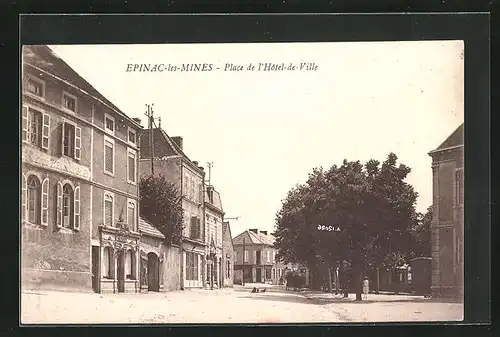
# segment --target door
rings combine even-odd
[[[99,291],[100,279],[100,258],[99,260],[100,247],[96,246],[92,246],[92,256],[91,254],[92,262],[91,260],[92,268],[92,288],[94,292],[98,293],[100,290]]]
[[[257,268],[256,271],[256,282],[260,283],[262,280],[262,272],[261,268]]]
[[[159,291],[159,260],[157,255],[153,253],[148,253],[148,291]]]
[[[118,292],[124,292],[125,290],[125,267],[124,265],[125,255],[123,251],[120,251],[118,255],[117,268]]]

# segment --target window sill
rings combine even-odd
[[[26,221],[23,220],[22,222],[25,227],[28,228],[36,230],[42,230],[47,227],[47,225],[37,224]]]
[[[59,232],[69,234],[73,234],[77,231],[71,228],[63,227],[59,227],[58,230]]]
[[[114,173],[104,170],[104,174],[105,174],[109,176],[114,177]]]
[[[114,137],[115,137],[115,132],[108,129],[104,128],[105,133],[110,135]]]
[[[43,95],[41,96],[38,95],[29,91],[23,91],[24,94],[33,98],[39,99],[43,101],[45,101],[46,100],[44,96]]]
[[[128,184],[136,186],[138,184],[135,182],[130,180],[126,181],[128,182]]]

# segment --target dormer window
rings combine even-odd
[[[66,92],[63,92],[62,99],[62,104],[64,108],[73,112],[76,112],[77,101],[76,97]]]
[[[131,144],[136,145],[136,132],[132,128],[128,128],[128,142]]]
[[[115,129],[115,119],[111,115],[105,114],[105,119],[104,124],[106,132],[110,133],[110,134],[114,135]]]
[[[26,82],[26,90],[31,93],[43,98],[44,96],[44,87],[45,85],[43,81],[30,76]]]

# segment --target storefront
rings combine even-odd
[[[101,293],[118,293],[122,292],[129,293],[139,292],[139,270],[138,266],[139,256],[139,248],[140,234],[129,230],[126,225],[117,224],[117,227],[110,227],[100,226],[100,260],[100,267],[98,279],[99,279],[98,291]]]

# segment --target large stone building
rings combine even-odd
[[[280,262],[276,261],[275,257],[277,252],[273,246],[275,238],[266,231],[260,231],[257,229],[249,229],[233,238],[233,243],[235,256],[234,263],[234,281],[236,284],[247,283],[267,283],[278,284],[285,276],[285,268],[287,267]]]
[[[205,241],[207,245],[206,258],[204,262],[206,273],[206,286],[212,288],[218,288],[222,285],[223,270],[222,272],[223,242],[223,224],[224,212],[222,206],[221,198],[219,192],[215,190],[212,185],[207,185],[205,192]]]
[[[49,288],[121,292],[136,292],[139,288],[137,263],[139,256],[137,160],[138,156],[137,136],[142,128],[138,123],[127,116],[103,96],[46,46],[24,46],[22,57],[22,116],[21,145],[22,150],[21,181],[21,251],[21,279],[24,285]]]
[[[463,297],[464,262],[463,249],[464,224],[464,124],[461,124],[444,142],[429,154],[432,158],[433,186],[433,206],[434,212],[431,227],[432,283],[432,290],[433,296],[448,296]]]
[[[161,128],[146,129],[140,136],[140,151],[139,169],[141,176],[150,174],[153,172],[162,174],[170,181],[175,184],[182,195],[182,206],[184,214],[184,229],[182,235],[182,251],[180,267],[180,288],[187,288],[196,287],[200,288],[204,286],[205,274],[204,268],[207,248],[205,240],[204,183],[205,171],[196,161],[191,161],[183,151],[183,141],[181,137],[171,137]],[[150,146],[152,138],[154,146]]]

